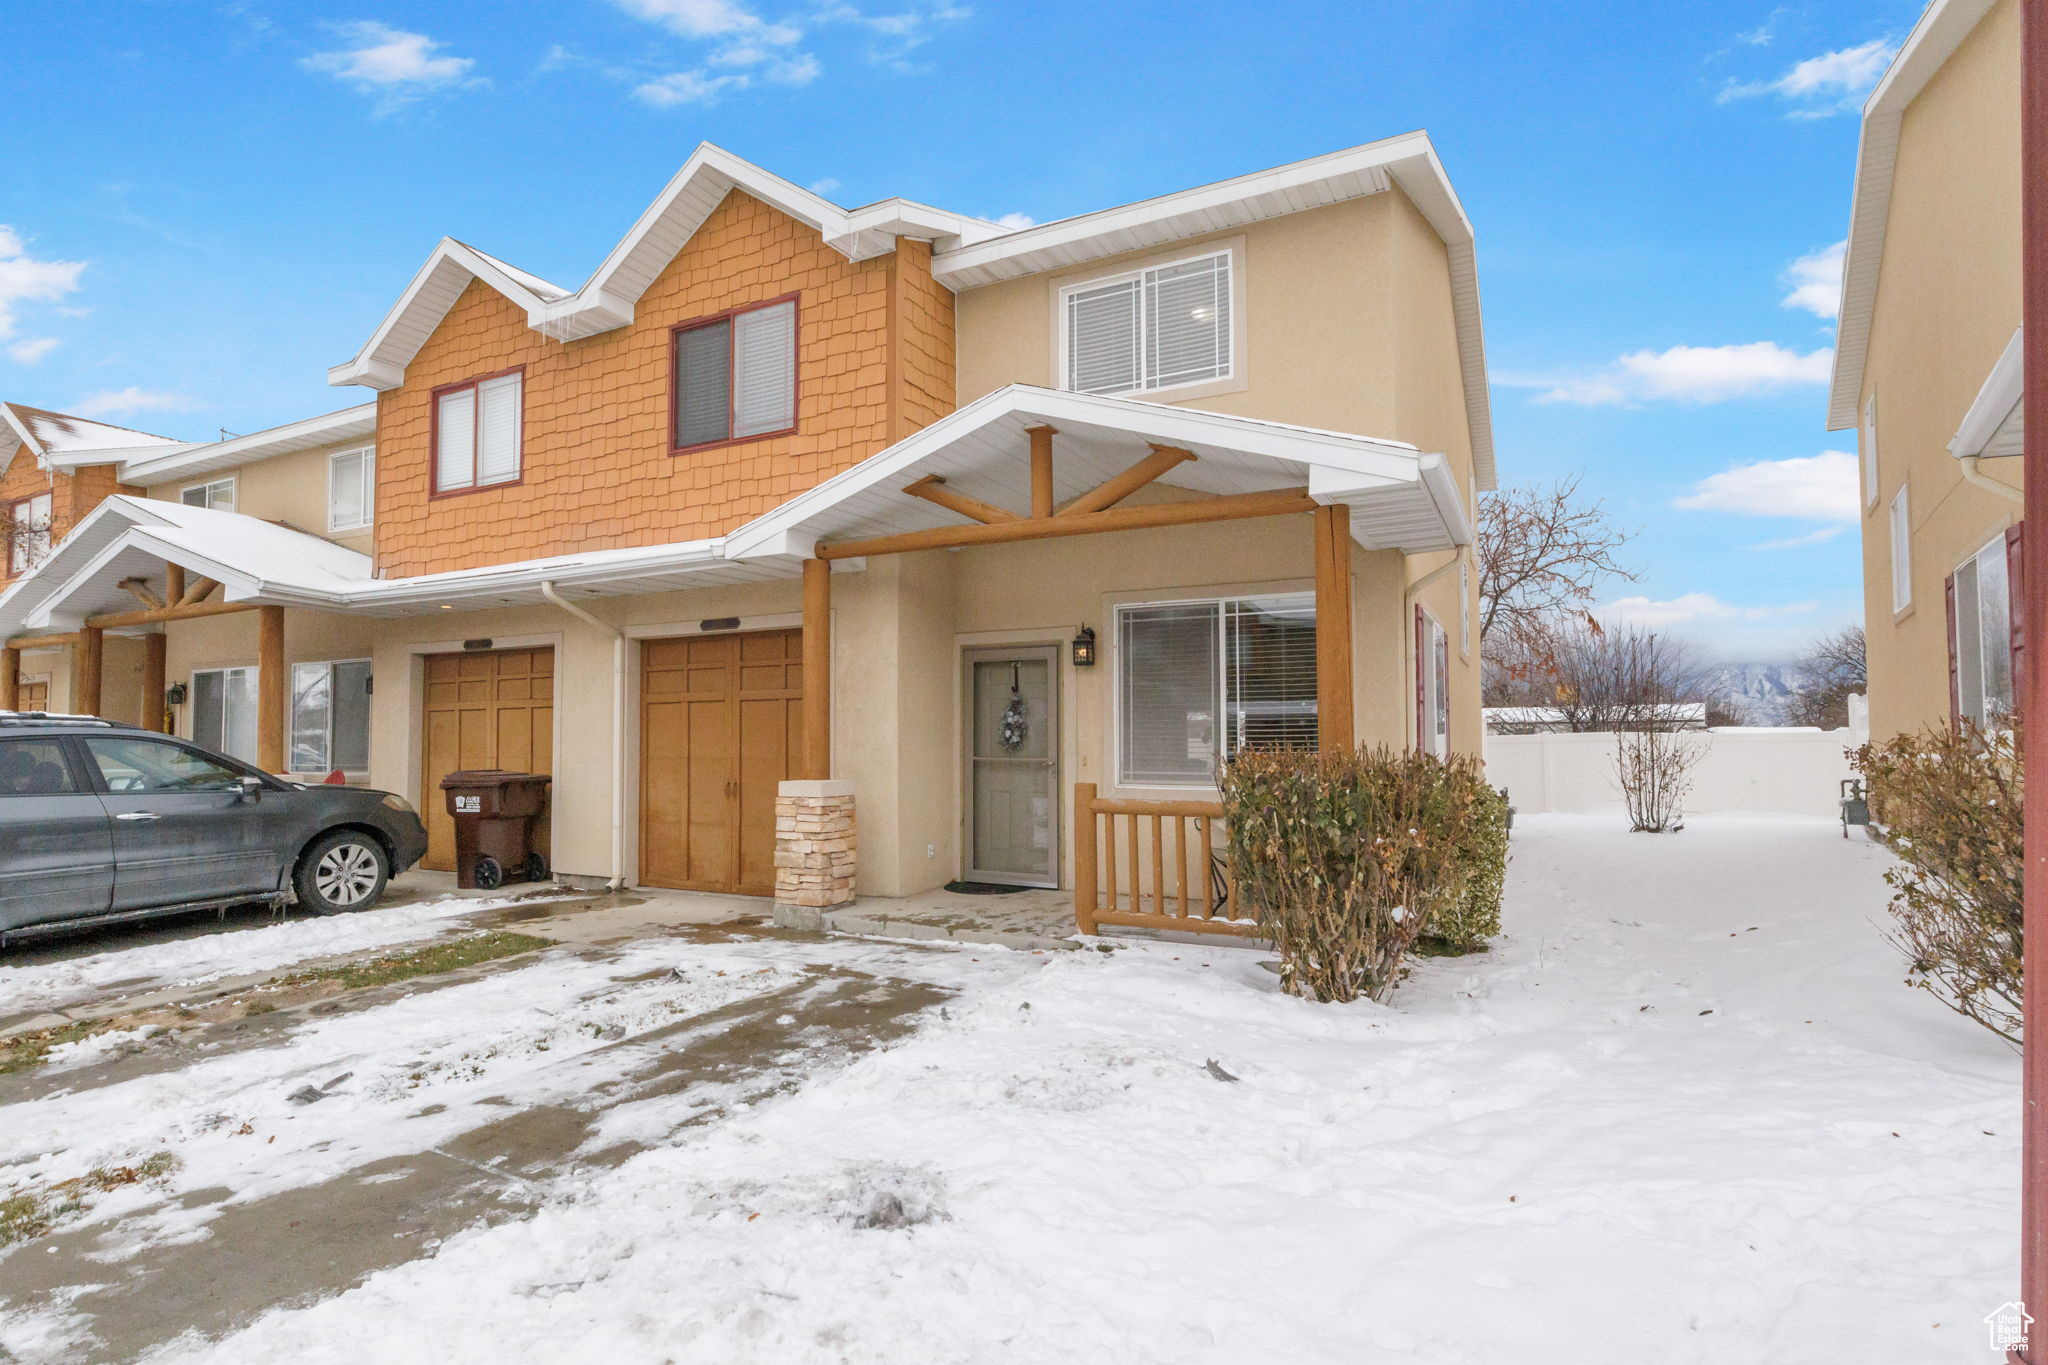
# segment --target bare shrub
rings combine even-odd
[[[2018,727],[1984,732],[1965,722],[1959,730],[1935,729],[1866,746],[1854,756],[1870,793],[1872,812],[1899,864],[1884,875],[1895,893],[1888,907],[1894,923],[1891,939],[1909,961],[1908,984],[1926,990],[1950,1008],[2017,1045],[2022,1040],[2023,848],[2022,740]]]
[[[1459,905],[1495,848],[1477,824],[1502,799],[1486,783],[1476,760],[1460,755],[1449,759],[1383,748],[1350,752],[1251,750],[1238,753],[1221,775],[1235,895],[1278,950],[1285,990],[1327,1003],[1382,997],[1397,982],[1405,954],[1441,911]]]
[[[1692,786],[1692,771],[1705,753],[1705,744],[1698,734],[1654,726],[1617,731],[1616,780],[1622,792],[1634,832],[1675,832],[1683,827],[1684,802]]]

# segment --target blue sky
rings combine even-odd
[[[1477,228],[1502,480],[1539,482],[1575,472],[1639,538],[1627,553],[1643,576],[1608,592],[1611,612],[1657,623],[1737,659],[1784,658],[1814,633],[1860,616],[1853,435],[1822,430],[1837,246],[1845,229],[1860,101],[1919,12],[1913,0],[1688,6],[1630,3],[1040,4],[931,0],[556,0],[545,3],[279,4],[133,0],[18,8],[9,18],[10,90],[0,134],[0,396],[187,438],[251,430],[363,400],[368,391],[327,388],[324,368],[353,354],[441,234],[459,237],[562,284],[579,284],[699,140],[710,139],[847,205],[897,194],[984,216],[1052,220],[1422,127],[1429,130]]]

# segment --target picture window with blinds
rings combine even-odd
[[[518,482],[522,475],[523,417],[523,370],[516,369],[436,389],[434,396],[434,492],[439,493],[464,492],[486,487]]]
[[[364,529],[372,525],[374,512],[374,451],[367,448],[336,452],[329,457],[329,531],[336,532]]]
[[[796,362],[797,332],[797,300],[791,296],[680,326],[674,333],[672,359],[672,447],[678,451],[789,433],[797,427]]]
[[[1314,748],[1317,742],[1316,625],[1312,593],[1123,606],[1116,609],[1119,782],[1126,785],[1205,786],[1213,784],[1220,766],[1245,747]]]
[[[1064,383],[1069,390],[1093,394],[1113,394],[1166,389],[1232,378],[1234,362],[1232,252],[1224,251],[1068,287],[1061,291]]]

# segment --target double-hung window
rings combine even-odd
[[[50,547],[52,526],[52,501],[50,493],[43,493],[12,502],[9,509],[9,567],[12,574],[19,575],[31,569],[47,555]]]
[[[371,526],[374,513],[374,450],[365,448],[337,452],[329,456],[329,532],[341,532],[358,530]]]
[[[183,505],[231,512],[235,510],[235,478],[229,477],[181,489],[180,499]]]
[[[1165,389],[1233,377],[1232,255],[1226,250],[1106,279],[1093,280],[1061,290],[1064,384],[1070,390],[1096,395]]]
[[[297,663],[292,667],[289,758],[287,767],[294,773],[361,772],[368,770],[371,670],[369,660]]]
[[[1130,605],[1117,608],[1118,723],[1119,781],[1127,785],[1205,786],[1213,783],[1219,766],[1245,747],[1313,748],[1317,738],[1314,595],[1294,595]]]
[[[1449,749],[1449,653],[1447,632],[1419,605],[1415,617],[1417,686],[1416,743],[1419,751],[1441,758],[1447,757]]]
[[[195,671],[192,676],[192,739],[200,745],[254,764],[258,755],[258,671],[254,666]]]
[[[797,426],[796,375],[797,301],[791,297],[678,327],[673,336],[672,445],[677,450],[788,433]]]
[[[523,430],[523,371],[515,370],[437,389],[434,396],[435,492],[440,493],[463,491],[518,481],[521,477]]]
[[[2012,712],[2014,699],[2014,604],[2010,590],[2010,535],[2000,535],[1959,566],[1947,582],[1952,698],[1956,719],[1971,721],[1980,728],[1990,728]]]

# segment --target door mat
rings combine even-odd
[[[954,881],[946,884],[943,889],[952,893],[972,895],[1005,895],[1036,889],[1023,886],[971,881]]]

